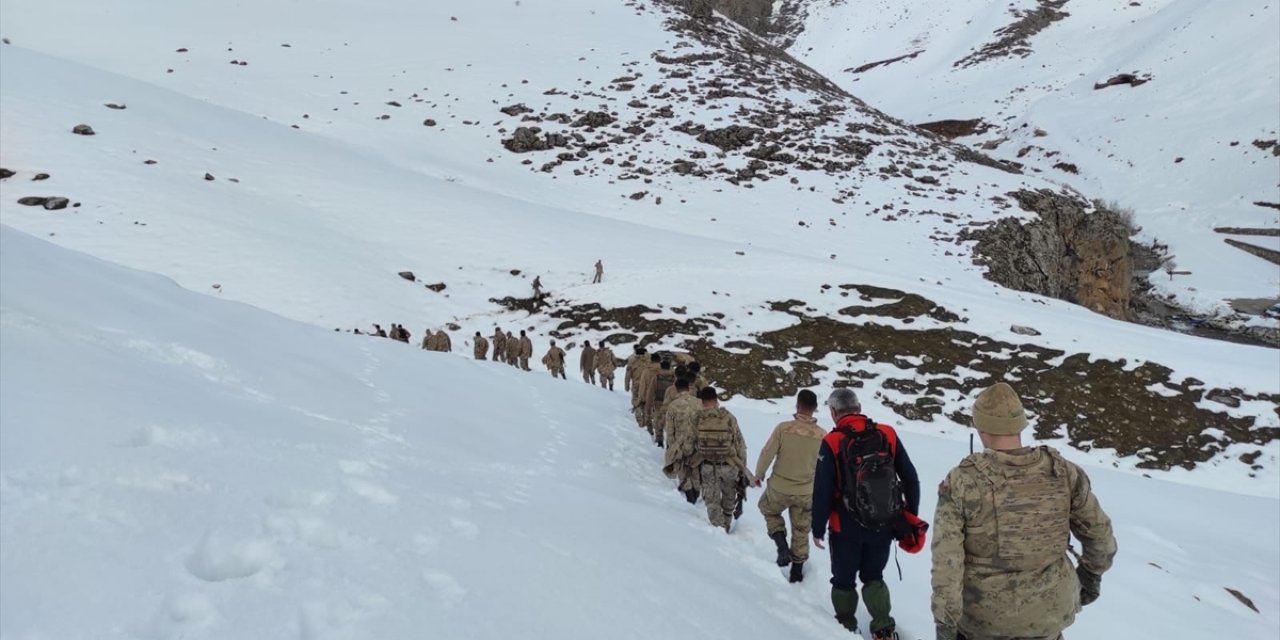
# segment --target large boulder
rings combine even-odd
[[[1025,222],[1016,218],[1006,218],[985,229],[967,232],[964,238],[977,240],[975,251],[979,263],[986,266],[988,278],[1006,287],[1070,301],[1112,318],[1129,320],[1133,283],[1134,258],[1130,237],[1130,224],[1122,214],[1068,195],[1047,190],[1017,192],[1010,194],[1024,210],[1038,214],[1038,219]]]

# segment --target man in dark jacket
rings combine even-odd
[[[846,505],[841,492],[841,481],[845,466],[840,454],[844,440],[869,429],[879,430],[893,459],[894,468],[901,484],[903,507],[912,514],[918,513],[920,494],[919,475],[892,427],[875,423],[863,414],[859,399],[851,389],[840,388],[832,391],[827,403],[836,426],[824,439],[820,446],[815,475],[812,511],[812,532],[815,546],[824,550],[826,534],[830,530],[830,554],[833,575],[831,597],[837,620],[849,631],[858,633],[856,615],[858,600],[857,579],[861,578],[863,599],[871,618],[872,639],[877,640],[897,640],[896,624],[891,614],[890,591],[882,577],[896,536],[893,526],[882,530],[872,530],[864,527]]]

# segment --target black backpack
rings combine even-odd
[[[897,528],[902,518],[901,512],[905,507],[903,488],[895,467],[895,459],[887,437],[873,422],[868,421],[865,430],[851,432],[843,439],[837,460],[840,470],[840,491],[845,507],[850,511],[861,526],[872,531],[885,531]]]

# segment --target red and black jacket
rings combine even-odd
[[[878,429],[884,434],[894,458],[895,469],[902,483],[907,510],[914,514],[918,513],[921,492],[918,474],[894,429],[887,425],[872,423],[865,415],[842,416],[835,428],[825,437],[821,445],[816,465],[812,510],[812,533],[815,538],[825,538],[828,526],[832,532],[874,535],[858,525],[852,514],[847,511],[839,494],[841,466],[837,460],[837,454],[841,449],[845,438],[854,432],[865,430],[870,426]]]

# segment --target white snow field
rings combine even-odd
[[[730,537],[708,526],[659,473],[660,453],[626,415],[627,397],[588,386],[302,324],[251,307],[183,290],[168,279],[100,261],[0,226],[0,637],[6,640],[155,639],[659,638],[828,638],[845,636],[828,612],[826,555],[815,550],[804,585],[787,585],[772,562],[769,542],[753,501]],[[1275,498],[1250,497],[1091,467],[1095,490],[1114,519],[1121,546],[1115,570],[1105,576],[1102,600],[1084,611],[1068,637],[1095,639],[1273,638],[1280,621],[1280,517]],[[905,580],[889,577],[904,639],[931,638],[927,553],[901,557]],[[966,451],[955,441],[910,433],[904,438],[925,482],[925,517],[933,510],[932,486]],[[782,413],[749,410],[732,403],[754,454]],[[1257,613],[1229,593],[1228,587],[1250,599]]]
[[[975,145],[1002,140],[993,155],[1022,162],[1051,178],[1134,210],[1143,240],[1168,244],[1185,276],[1153,279],[1158,288],[1195,307],[1226,309],[1226,298],[1280,297],[1280,272],[1274,265],[1224,244],[1225,237],[1280,251],[1277,237],[1225,236],[1213,232],[1214,227],[1280,228],[1276,210],[1253,203],[1280,204],[1280,155],[1254,144],[1280,140],[1280,5],[1270,0],[1145,0],[1138,2],[1111,0],[912,0],[807,1],[804,29],[789,51],[872,105],[913,123],[983,118],[992,130],[959,140]],[[1000,31],[1036,11],[1066,14],[1024,38],[1013,55],[973,56],[988,45],[1017,34]],[[1142,85],[1093,88],[1119,74],[1151,79]],[[855,73],[861,66],[915,53],[912,57]],[[1053,168],[1059,163],[1077,165],[1078,175]]]

